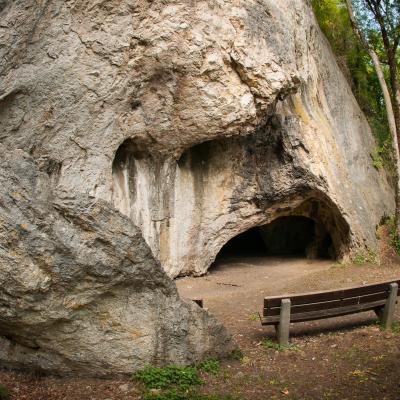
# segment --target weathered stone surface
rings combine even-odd
[[[230,337],[220,323],[192,302],[186,303],[179,298],[174,284],[154,259],[140,232],[131,221],[102,201],[87,195],[52,191],[48,174],[39,171],[30,156],[20,150],[10,151],[0,144],[0,213],[0,362],[2,366],[39,368],[47,372],[68,373],[77,372],[90,375],[112,375],[131,372],[150,363],[162,365],[168,363],[190,364],[206,357],[227,355],[232,349]]]
[[[0,9],[0,141],[9,149],[19,148],[30,154],[40,169],[49,175],[48,185],[57,193],[72,193],[77,199],[69,204],[68,211],[78,221],[81,193],[115,206],[139,227],[153,254],[170,276],[205,273],[226,241],[239,233],[286,215],[308,216],[319,222],[331,234],[336,257],[341,258],[376,247],[375,226],[384,214],[392,214],[393,194],[384,173],[373,169],[370,156],[375,146],[369,127],[315,22],[308,0],[213,0],[205,1],[85,0],[2,1]],[[108,208],[110,230],[117,225],[134,229],[127,220]],[[161,282],[153,272],[147,276],[156,290],[163,290]],[[125,295],[115,291],[115,304],[123,308]],[[153,338],[155,326],[149,316],[145,325]],[[86,222],[76,226],[76,235],[83,235]],[[37,268],[41,261],[34,259],[31,268]],[[134,292],[138,302],[144,301],[138,292]],[[137,238],[132,247],[144,245]],[[26,252],[30,257],[36,254],[34,248]],[[58,208],[54,224],[62,215]],[[83,342],[76,347],[92,348]],[[191,326],[188,318],[181,323]],[[53,266],[63,262],[55,259]]]

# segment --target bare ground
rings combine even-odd
[[[400,266],[392,265],[384,267],[371,265],[341,265],[331,261],[283,258],[253,257],[255,258],[231,258],[220,261],[206,276],[198,278],[189,277],[180,279],[176,282],[181,296],[190,299],[203,299],[205,307],[222,321],[232,333],[239,344],[245,346],[250,338],[258,340],[268,334],[274,336],[274,329],[270,327],[261,328],[250,323],[262,309],[262,301],[265,296],[300,293],[313,291],[344,288],[395,279],[400,277]],[[309,332],[329,330],[342,324],[351,326],[355,320],[367,321],[376,319],[375,314],[371,312],[351,316],[291,325],[291,336],[305,335]],[[243,344],[241,337],[245,337]]]
[[[261,311],[263,297],[267,295],[302,292],[347,287],[400,278],[400,263],[393,256],[384,266],[372,265],[341,265],[326,261],[310,261],[302,259],[256,258],[226,259],[219,263],[204,277],[179,279],[176,284],[182,296],[189,298],[203,298],[205,306],[227,326],[244,354],[241,360],[224,361],[218,376],[205,376],[206,384],[199,389],[204,393],[229,394],[244,399],[316,399],[354,399],[375,399],[400,400],[400,333],[381,331],[375,322],[376,318],[372,312],[326,320],[295,324],[291,328],[291,339],[295,347],[291,350],[281,351],[265,348],[263,341],[267,338],[274,339],[273,327],[262,328],[257,318],[257,312]],[[43,400],[64,399],[111,400],[140,399],[140,388],[129,379],[109,380],[46,377],[29,374],[0,370],[0,382],[8,387],[12,394],[12,399]],[[400,322],[400,306],[396,316]]]

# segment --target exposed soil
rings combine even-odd
[[[275,333],[273,327],[261,327],[256,313],[261,311],[263,296],[270,295],[349,287],[400,278],[400,264],[395,256],[390,256],[390,262],[384,266],[372,265],[341,265],[328,261],[311,261],[303,259],[255,258],[232,258],[221,261],[204,277],[179,279],[176,284],[182,296],[193,299],[202,298],[206,308],[220,319],[230,331],[244,354],[241,360],[223,361],[220,373],[216,376],[206,376],[206,384],[199,389],[202,393],[229,394],[244,399],[341,399],[372,399],[400,400],[400,332],[381,332],[372,311],[351,316],[291,325],[291,342],[296,346],[290,350],[280,351],[266,348],[262,342],[267,338],[274,340]],[[140,399],[140,388],[129,379],[109,380],[45,377],[2,370],[0,374],[0,382],[10,389],[13,399],[41,400],[64,399],[111,400]],[[396,317],[400,322],[400,306]]]
[[[180,279],[176,282],[179,291],[182,297],[193,299],[203,299],[205,308],[219,318],[232,333],[242,349],[247,347],[249,340],[260,340],[267,334],[274,335],[274,327],[256,327],[248,321],[256,320],[257,313],[262,311],[262,301],[265,296],[299,293],[357,286],[394,279],[400,277],[400,266],[393,265],[386,267],[367,265],[362,266],[354,265],[344,266],[323,260],[310,260],[298,258],[283,258],[250,257],[246,258],[226,258],[221,261],[205,276],[198,278],[189,277]],[[345,317],[335,318],[306,323],[293,324],[291,328],[291,336],[302,336],[315,330],[319,332],[332,329],[342,323],[351,326],[354,320],[367,321],[376,318],[375,313],[371,312]],[[260,325],[257,318],[257,325]]]

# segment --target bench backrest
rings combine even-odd
[[[388,296],[391,283],[396,283],[400,285],[400,280],[395,280],[377,284],[369,285],[339,290],[317,292],[294,295],[289,295],[266,297],[264,301],[263,317],[269,317],[278,316],[280,313],[281,303],[282,299],[291,299],[291,314],[301,314],[345,307],[361,306],[369,304],[378,306],[384,303]]]

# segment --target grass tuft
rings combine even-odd
[[[265,338],[262,342],[262,346],[267,349],[272,349],[278,351],[284,351],[288,350],[295,351],[299,351],[300,349],[300,347],[299,346],[294,344],[290,344],[286,346],[280,345],[280,344],[273,341],[271,339]]]
[[[393,333],[397,335],[400,334],[400,322],[398,321],[394,321],[392,324],[392,325],[391,329]]]

